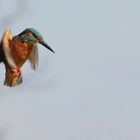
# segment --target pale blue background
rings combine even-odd
[[[31,0],[17,1],[1,0],[0,7],[0,36],[7,27],[11,28],[14,35],[18,34],[27,27],[33,27],[37,29],[43,34],[44,38],[48,43],[57,53],[53,54],[40,45],[38,46],[40,59],[38,68],[36,72],[32,71],[28,62],[23,68],[23,75],[24,81],[22,85],[14,88],[8,88],[3,86],[4,74],[4,66],[0,64],[0,140],[89,140],[140,140],[140,0],[49,0]]]

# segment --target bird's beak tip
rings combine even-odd
[[[55,51],[51,51],[54,53],[55,53]]]
[[[47,48],[49,50],[54,53],[55,53],[53,50],[46,42],[42,41],[39,43],[41,44]]]

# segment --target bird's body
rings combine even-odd
[[[13,37],[10,30],[6,30],[2,38],[2,40],[0,46],[0,62],[3,62],[5,65],[6,71],[6,75],[4,84],[11,87],[15,86],[22,83],[21,70],[21,68],[26,61],[29,60],[31,63],[32,68],[34,69],[37,67],[38,61],[38,54],[37,43],[39,43],[43,45],[51,51],[54,52],[43,40],[43,39],[40,33],[34,29],[33,28],[29,28],[20,33],[20,34]]]
[[[19,38],[21,37],[17,37],[12,39],[14,40],[11,42],[11,52],[14,60],[17,66],[17,67],[21,67],[26,61],[28,59],[29,59],[34,48],[34,46],[36,50],[37,48],[36,44],[35,44],[30,41],[26,42],[28,41],[23,41]]]

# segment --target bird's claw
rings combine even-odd
[[[11,70],[14,74],[15,77],[19,76],[18,77],[21,75],[21,68],[16,68],[18,69],[13,69]]]

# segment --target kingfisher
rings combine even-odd
[[[55,53],[51,47],[44,41],[43,37],[40,32],[33,28],[27,28],[19,34],[14,36],[13,36],[11,31],[10,29],[6,29],[2,37],[0,44],[0,63],[3,62],[5,66],[6,73],[5,74],[5,78],[4,85],[11,87],[17,86],[18,85],[22,83],[22,76],[21,71],[22,73],[22,67],[27,60],[29,60],[31,64],[32,69],[36,69],[38,62],[38,50],[37,45],[38,43],[42,45],[52,52]]]

